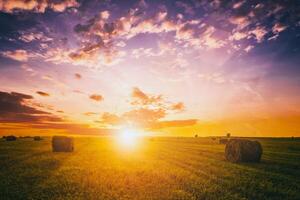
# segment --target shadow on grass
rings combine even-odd
[[[27,199],[35,193],[37,189],[39,184],[46,180],[66,162],[72,154],[60,153],[53,153],[50,144],[50,140],[39,142],[27,140],[21,140],[23,141],[6,142],[1,141],[0,152],[1,165],[0,166],[0,195],[1,199]]]

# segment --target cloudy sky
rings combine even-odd
[[[196,134],[201,136],[220,135],[230,131],[232,135],[247,136],[300,136],[300,2],[296,0],[232,1],[213,0],[169,1],[142,0],[138,1],[85,0],[0,0],[0,134],[51,134],[56,133],[101,135],[114,133],[129,128],[153,134],[190,136]]]

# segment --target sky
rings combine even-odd
[[[64,134],[91,135],[111,135],[123,130],[132,129],[151,135],[174,136],[211,136],[224,135],[229,132],[234,136],[277,137],[300,136],[300,2],[296,0],[232,1],[211,0],[169,1],[141,0],[137,1],[91,0],[0,0],[0,135],[14,134],[19,135],[41,135]]]

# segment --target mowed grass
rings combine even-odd
[[[51,138],[40,141],[34,141],[30,139],[21,139],[11,142],[0,140],[0,199],[113,199],[139,199],[143,200],[152,199],[185,199],[189,200],[198,199],[254,199],[300,199],[300,139],[259,139],[263,146],[264,151],[261,163],[253,164],[235,164],[225,161],[223,152],[225,147],[207,138],[144,138],[136,149],[126,150],[118,146],[112,138],[102,137],[98,138],[75,138],[75,153],[53,153],[51,149]]]

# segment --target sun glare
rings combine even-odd
[[[117,136],[117,140],[120,146],[121,146],[125,149],[131,149],[135,148],[138,144],[139,136],[140,136],[138,132],[134,130],[127,129],[120,132],[121,133]]]

